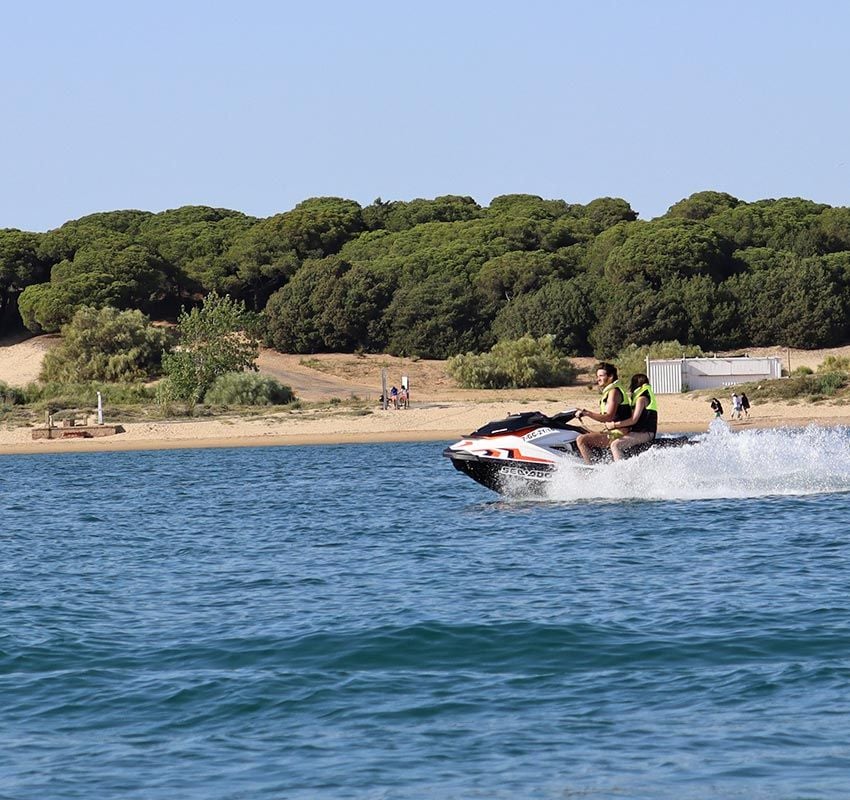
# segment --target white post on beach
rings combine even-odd
[[[387,389],[386,368],[382,368],[381,372],[382,388],[382,409],[387,411],[388,405],[388,394]]]
[[[97,421],[98,425],[103,425],[103,417],[102,396],[100,390],[97,393]]]

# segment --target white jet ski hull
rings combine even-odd
[[[587,431],[583,426],[573,423],[576,411],[572,409],[549,418],[539,412],[526,412],[491,422],[446,448],[443,454],[450,459],[454,467],[480,484],[498,493],[543,493],[555,473],[565,464],[584,469],[592,469],[581,458],[576,442],[579,435]],[[680,446],[691,441],[686,437],[658,437],[653,442],[628,450],[630,457],[657,446]],[[598,450],[595,457],[600,462],[610,459],[610,451]]]

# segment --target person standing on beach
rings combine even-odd
[[[619,381],[617,368],[610,363],[602,362],[596,365],[596,382],[602,392],[600,400],[600,411],[596,413],[581,408],[575,415],[580,421],[584,415],[600,423],[620,422],[633,416],[628,394]],[[622,436],[629,431],[624,427],[607,433],[591,432],[580,434],[575,441],[585,462],[591,464],[592,448],[608,448],[613,440]]]
[[[712,398],[710,405],[711,409],[715,412],[715,418],[722,418],[723,414],[723,408],[721,402],[716,398]]]
[[[745,393],[740,394],[741,406],[745,417],[748,418],[749,415],[750,403]]]

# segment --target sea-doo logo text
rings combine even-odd
[[[533,470],[526,468],[504,467],[500,469],[499,474],[503,476],[519,477],[532,480],[548,480],[551,476],[551,472],[537,470]]]
[[[555,432],[552,429],[544,427],[531,431],[524,436],[523,435],[523,440],[527,441],[531,441],[544,435]]]

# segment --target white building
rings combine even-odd
[[[776,379],[781,378],[781,359],[776,357],[752,358],[745,357],[703,357],[655,360],[647,359],[647,374],[654,391],[658,394],[679,393],[690,390],[709,389],[733,386],[737,384]]]

